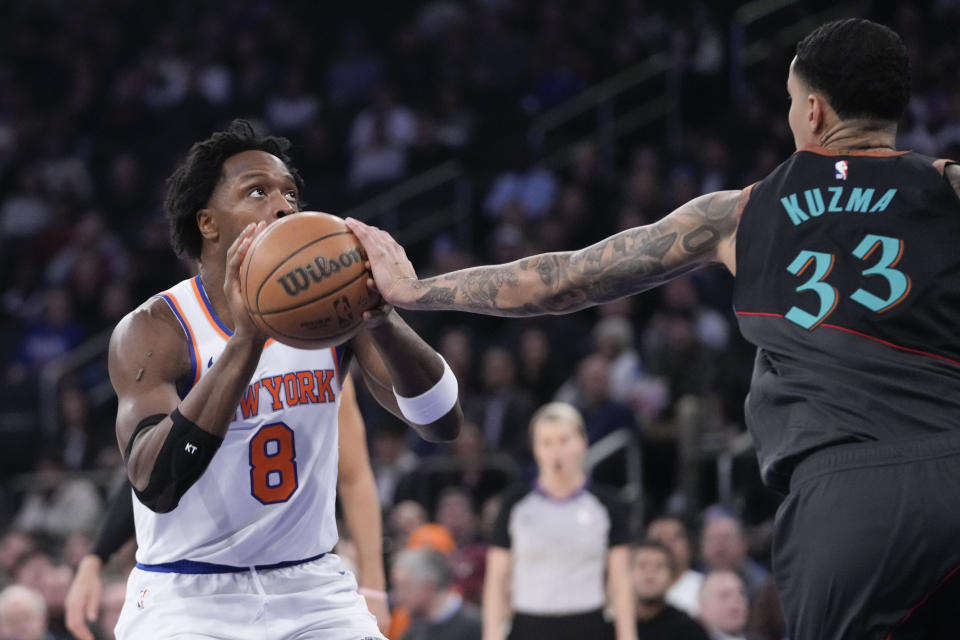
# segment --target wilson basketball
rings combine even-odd
[[[278,341],[298,348],[319,349],[341,344],[353,336],[360,326],[363,312],[379,303],[378,297],[366,285],[370,275],[364,264],[366,257],[361,245],[340,217],[318,212],[302,212],[281,219],[267,227],[253,242],[241,266],[240,274],[241,286],[247,309],[262,331]]]

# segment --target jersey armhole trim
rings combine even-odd
[[[180,323],[187,338],[193,374],[192,378],[184,390],[180,393],[181,399],[187,395],[199,379],[200,375],[200,363],[198,346],[194,335],[188,320],[180,307],[173,294],[167,292],[154,295],[154,297],[164,300]]]

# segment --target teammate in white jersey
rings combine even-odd
[[[364,422],[358,406],[351,376],[347,375],[342,390],[338,424],[339,452],[337,489],[343,514],[356,549],[356,578],[359,586],[358,593],[364,597],[368,609],[377,619],[378,626],[383,633],[389,629],[390,619],[385,583],[381,513],[373,474],[368,455]],[[128,483],[124,482],[110,497],[109,504],[94,541],[92,550],[80,560],[64,604],[66,626],[77,640],[94,640],[94,633],[87,624],[97,622],[100,615],[100,605],[104,590],[101,575],[104,566],[114,553],[135,536],[132,494]]]
[[[462,421],[455,378],[446,364],[388,305],[364,314],[364,327],[343,347],[320,351],[301,350],[268,340],[250,319],[241,298],[238,269],[254,237],[270,223],[298,211],[300,179],[288,160],[286,139],[258,135],[248,123],[236,120],[228,129],[194,145],[170,180],[165,206],[176,251],[198,261],[199,273],[142,304],[118,324],[110,343],[109,370],[118,398],[117,437],[134,490],[138,553],[116,634],[119,639],[214,638],[321,638],[325,640],[362,640],[382,637],[359,595],[353,578],[329,552],[336,541],[334,498],[337,469],[337,412],[346,353],[354,357],[371,393],[380,403],[429,440],[452,440]]]

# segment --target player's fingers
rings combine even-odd
[[[228,251],[227,259],[228,271],[228,276],[238,270],[252,242],[252,233],[255,227],[251,225],[244,232],[235,242]]]
[[[365,249],[369,250],[370,233],[371,227],[353,218],[347,217],[345,221],[346,226],[353,232]]]
[[[238,254],[240,257],[240,262],[242,262],[242,256],[246,254],[243,250],[244,246],[249,246],[250,240],[256,227],[255,223],[249,223],[233,242],[227,252],[227,262],[228,266],[234,264],[239,265],[238,258]]]

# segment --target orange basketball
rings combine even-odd
[[[361,325],[363,312],[375,306],[380,300],[366,285],[371,273],[364,267],[366,256],[360,243],[340,218],[326,213],[304,212],[283,218],[267,227],[253,242],[246,255],[240,271],[241,286],[247,309],[262,331],[278,341],[298,348],[319,349],[341,344],[353,336]]]

